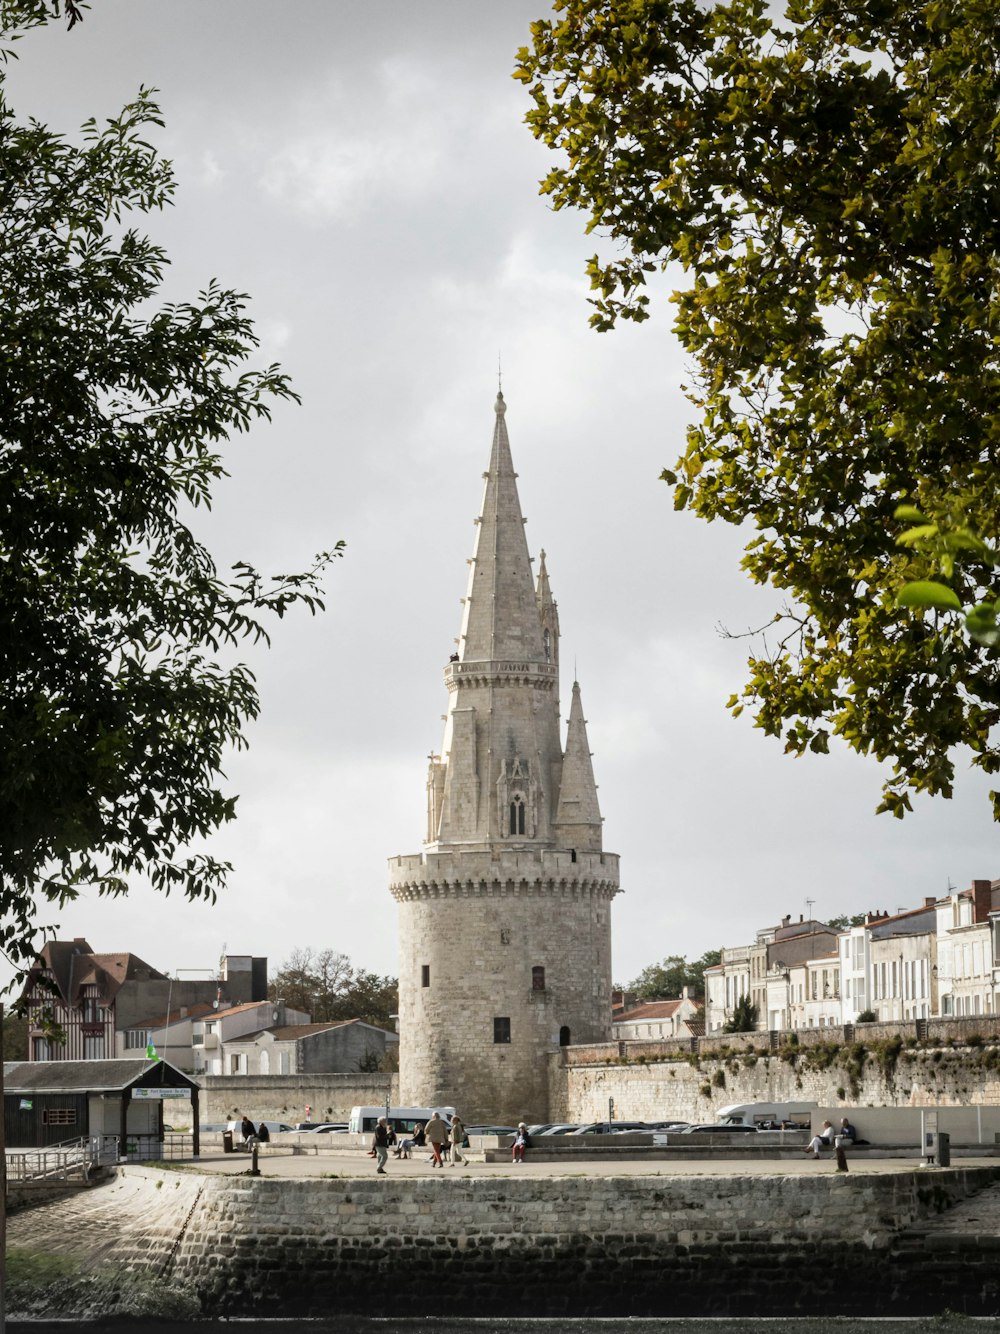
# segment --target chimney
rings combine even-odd
[[[799,924],[804,922],[804,918],[802,914],[800,914],[799,920]]]
[[[924,900],[924,906],[928,908],[935,906],[936,900],[935,896],[926,896]]]
[[[974,880],[972,886],[973,910],[973,923],[982,923],[988,921],[989,914],[992,906],[991,880]]]
[[[781,926],[783,929],[789,927],[791,919],[791,915],[788,915],[783,918],[781,922]]]

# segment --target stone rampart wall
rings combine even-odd
[[[243,1076],[203,1076],[199,1112],[202,1123],[221,1123],[246,1112],[253,1120],[278,1120],[292,1124],[307,1119],[314,1121],[346,1121],[353,1105],[384,1105],[388,1093],[391,1104],[398,1104],[398,1077],[394,1074],[376,1074],[346,1073],[338,1074]],[[310,1116],[306,1118],[305,1107],[311,1106]]]
[[[785,1176],[561,1178],[504,1177],[501,1181],[454,1177],[383,1181],[374,1177],[315,1180],[209,1178],[200,1183],[180,1234],[169,1240],[180,1214],[172,1189],[160,1192],[170,1213],[151,1253],[145,1237],[125,1231],[114,1261],[126,1269],[154,1265],[167,1283],[183,1285],[196,1295],[206,1313],[302,1316],[350,1312],[462,1313],[721,1314],[866,1310],[879,1293],[880,1309],[901,1313],[934,1299],[920,1283],[907,1285],[886,1264],[896,1233],[1000,1179],[1000,1169],[979,1168],[927,1173]]]
[[[619,1055],[616,1043],[551,1056],[549,1119],[582,1122],[606,1118],[609,1098],[614,1098],[616,1119],[714,1121],[721,1106],[737,1103],[813,1101],[823,1107],[895,1107],[1000,1105],[1000,1050],[992,1045],[965,1047],[900,1045],[895,1039],[857,1038],[853,1044],[835,1040],[838,1030],[829,1030],[826,1042],[784,1047],[771,1053],[766,1035],[732,1035],[727,1050],[676,1057],[658,1050],[666,1044],[628,1043],[626,1056]]]

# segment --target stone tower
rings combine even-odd
[[[610,1035],[610,901],[619,890],[618,856],[602,851],[602,826],[579,689],[574,682],[565,748],[561,741],[559,694],[559,624],[543,554],[534,580],[511,457],[502,394],[497,394],[495,428],[457,652],[444,670],[449,702],[441,756],[431,756],[427,787],[427,831],[423,853],[390,859],[390,885],[400,916],[400,1095],[403,1105],[456,1105],[468,1121],[545,1120],[548,1108],[548,1054],[562,1045],[606,1040]]]

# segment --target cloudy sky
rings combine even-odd
[[[341,537],[348,551],[328,576],[328,612],[279,625],[271,652],[247,648],[264,704],[247,752],[228,767],[241,818],[217,837],[212,850],[235,863],[229,893],[215,908],[164,899],[139,886],[126,902],[85,899],[61,913],[59,936],[85,935],[96,950],[132,950],[163,970],[213,968],[223,949],[284,960],[295,946],[333,947],[377,973],[396,973],[396,908],[386,888],[386,858],[421,848],[427,754],[441,746],[446,695],[441,672],[456,638],[491,435],[498,353],[531,550],[544,547],[562,624],[563,700],[577,663],[605,821],[605,847],[621,855],[623,893],[614,910],[615,980],[627,981],[653,960],[743,942],[782,916],[899,908],[999,871],[984,779],[961,772],[954,802],[920,801],[904,823],[877,816],[879,766],[845,752],[795,761],[723,705],[741,683],[747,646],[717,633],[763,623],[775,604],[739,572],[740,533],[675,514],[659,471],[678,457],[689,410],[680,389],[685,373],[665,299],[650,323],[601,336],[588,330],[584,262],[595,247],[579,216],[552,213],[536,189],[550,157],[522,125],[528,98],[509,72],[546,0],[384,0],[361,6],[338,0],[102,0],[71,34],[55,25],[24,40],[9,86],[14,107],[70,134],[85,118],[110,116],[143,85],[159,88],[166,124],[157,141],[180,179],[176,206],[147,225],[173,259],[164,297],[184,300],[214,279],[252,294],[264,362],[280,358],[304,400],[227,451],[229,473],[203,532],[223,566],[243,557],[270,571],[297,568]]]

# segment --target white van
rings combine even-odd
[[[389,1125],[399,1134],[411,1134],[417,1122],[426,1123],[437,1112],[449,1125],[455,1113],[456,1108],[448,1106],[439,1106],[435,1108],[407,1107],[389,1107],[388,1114],[384,1105],[380,1106],[352,1106],[349,1122],[349,1132],[356,1134],[369,1134],[373,1132],[376,1124],[380,1117],[387,1116]]]
[[[726,1125],[742,1124],[755,1126],[759,1129],[778,1129],[793,1123],[798,1127],[808,1128],[810,1123],[810,1113],[819,1106],[816,1102],[800,1101],[802,1102],[734,1104],[720,1108],[718,1112],[719,1123]]]

